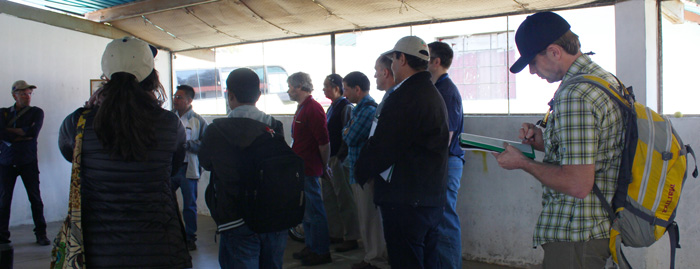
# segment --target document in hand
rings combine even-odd
[[[519,142],[511,141],[495,138],[465,133],[461,133],[460,136],[460,145],[463,150],[468,151],[478,151],[497,152],[499,153],[505,151],[503,143],[506,142],[520,150],[526,157],[533,159],[535,158],[535,154],[533,149],[531,145],[523,144]]]

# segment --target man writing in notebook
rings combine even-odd
[[[550,111],[540,125],[545,131],[530,123],[524,123],[519,132],[519,138],[545,154],[543,162],[534,161],[526,157],[513,146],[507,145],[504,152],[495,155],[500,166],[506,169],[523,169],[543,184],[543,209],[536,226],[532,246],[542,246],[544,253],[543,268],[603,268],[610,254],[608,247],[610,224],[605,209],[592,190],[595,182],[609,203],[614,193],[623,146],[623,120],[617,105],[608,95],[591,84],[578,83],[558,88],[550,104]],[[541,12],[527,17],[517,30],[515,38],[521,57],[511,68],[511,72],[517,73],[529,65],[530,74],[535,74],[551,83],[562,81],[562,85],[576,74],[587,73],[601,77],[618,88],[619,84],[613,75],[594,63],[588,56],[581,53],[578,36],[571,32],[568,22],[553,12]]]

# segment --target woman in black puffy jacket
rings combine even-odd
[[[82,221],[86,268],[191,268],[191,258],[186,248],[184,229],[180,218],[176,199],[170,187],[170,177],[184,159],[185,132],[181,123],[176,115],[161,108],[165,94],[152,63],[155,53],[146,42],[134,38],[126,37],[115,40],[108,44],[102,59],[103,72],[108,81],[96,96],[96,105],[90,108],[80,108],[66,118],[61,127],[59,137],[59,147],[65,159],[71,162],[78,118],[87,109],[83,143],[81,175]]]

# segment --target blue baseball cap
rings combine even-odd
[[[513,73],[517,73],[523,70],[534,58],[537,54],[545,49],[551,44],[570,30],[570,25],[566,20],[557,14],[552,12],[539,12],[527,17],[523,23],[519,27],[515,35],[515,41],[521,57],[511,66],[510,71]]]

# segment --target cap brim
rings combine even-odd
[[[534,59],[535,55],[530,55],[532,56],[522,56],[511,66],[510,71],[510,72],[514,73],[518,73],[520,72]]]
[[[24,90],[29,89],[33,89],[31,90],[38,88],[34,85],[27,85],[27,87],[21,88],[22,89],[18,88],[16,89],[12,91],[12,92]]]
[[[392,49],[392,50],[387,51],[381,54],[382,56],[387,57],[391,59],[393,58],[391,54],[395,52],[396,51]]]

